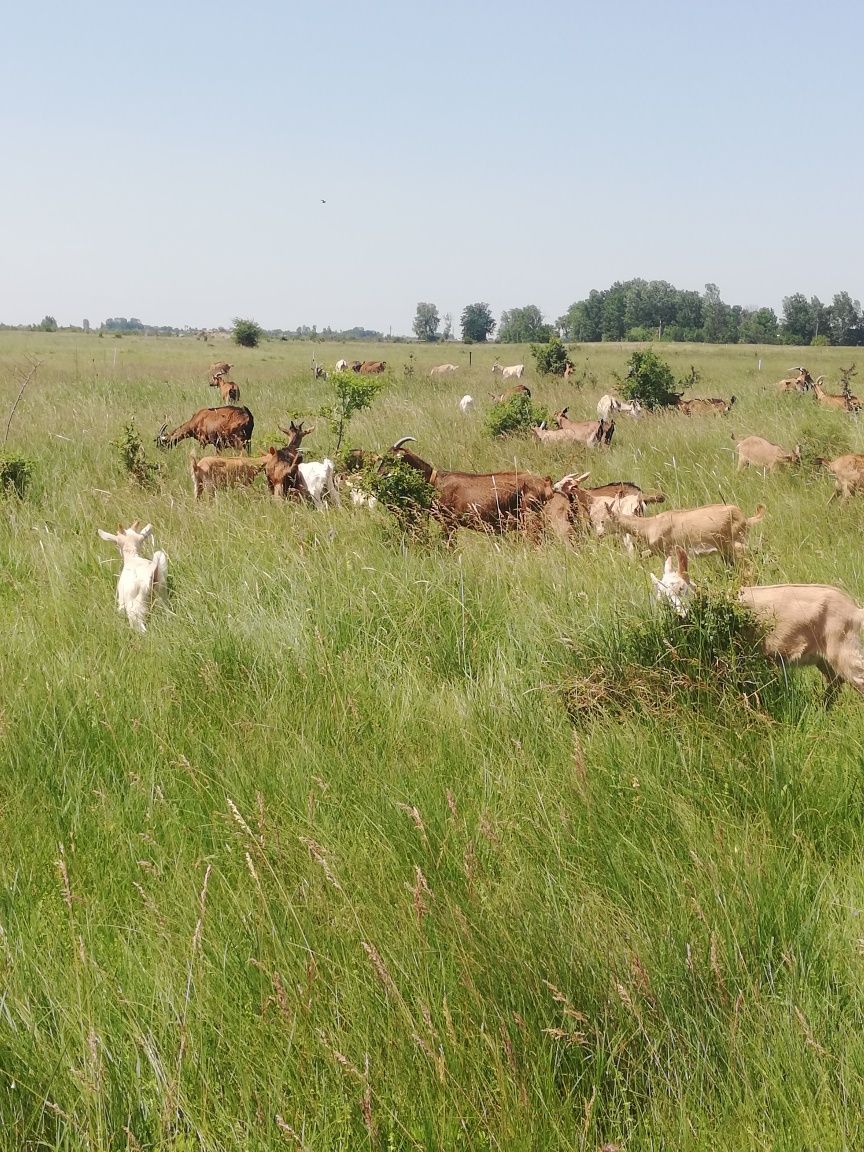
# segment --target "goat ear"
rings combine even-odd
[[[131,530],[136,531],[138,530],[139,520],[135,519],[130,526]]]
[[[150,536],[152,532],[152,524],[148,523],[140,530],[140,534],[142,538],[146,538]],[[137,520],[135,523],[138,524]]]
[[[678,572],[680,576],[686,578],[688,574],[688,565],[689,563],[688,554],[686,550],[680,546],[676,546],[676,552],[678,567]]]
[[[114,535],[101,529],[97,529],[98,534],[103,540],[116,543],[118,538]]]
[[[268,450],[268,454],[272,456],[276,454],[276,449],[272,446],[270,446]]]

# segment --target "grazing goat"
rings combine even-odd
[[[430,514],[442,525],[447,545],[451,543],[459,527],[488,532],[501,533],[525,527],[525,512],[542,508],[553,496],[552,479],[527,472],[506,472],[479,474],[439,470],[402,446],[415,438],[410,436],[400,438],[388,452],[421,473],[435,491]],[[386,466],[386,457],[379,469]]]
[[[199,499],[204,492],[212,494],[218,489],[236,486],[247,486],[252,484],[257,476],[264,468],[269,459],[267,455],[255,459],[212,456],[198,459],[194,452],[190,454],[190,473],[192,478],[195,500]]]
[[[662,579],[651,574],[656,599],[661,602],[665,599],[682,619],[687,615],[689,601],[695,590],[688,574],[688,559],[687,552],[677,545],[673,553],[666,557]]]
[[[125,612],[130,625],[142,632],[146,632],[146,620],[153,598],[157,596],[164,597],[167,593],[167,557],[164,552],[156,550],[151,560],[139,555],[141,544],[152,532],[152,526],[148,523],[139,533],[137,520],[125,531],[121,525],[115,535],[98,528],[98,534],[102,539],[116,544],[120,551],[123,561],[117,587],[118,612]]]
[[[224,406],[210,409],[200,409],[190,419],[170,433],[166,433],[167,423],[163,424],[156,438],[157,445],[161,447],[172,447],[185,438],[193,437],[202,445],[212,445],[217,448],[230,447],[249,450],[254,426],[254,417],[247,407]]]
[[[532,429],[536,438],[544,443],[569,442],[578,442],[590,447],[602,444],[609,444],[615,429],[614,421],[575,421],[570,420],[567,414],[568,409],[566,408],[553,416],[552,421],[555,427],[549,430],[542,424]]]
[[[304,429],[302,420],[297,426],[292,419],[289,429],[279,428],[289,439],[288,444],[279,449],[270,446],[264,469],[269,489],[274,498],[286,499],[290,492],[298,498],[302,493],[299,469],[302,458],[301,445],[304,438],[314,432],[314,428]]]
[[[645,505],[651,503],[663,503],[666,498],[662,492],[645,492],[637,485],[627,480],[584,489],[581,484],[591,473],[585,473],[580,476],[567,475],[554,485],[555,490],[565,494],[573,502],[578,505],[581,518],[587,519],[598,536],[604,535],[606,522],[615,513],[641,516],[644,512]]]
[[[463,415],[469,413],[474,407],[474,400],[470,395],[466,394],[459,402],[459,408]]]
[[[349,366],[347,361],[343,358],[336,362],[335,367],[335,371],[346,371]]]
[[[375,508],[378,503],[377,497],[366,490],[355,476],[350,474],[339,477],[339,483],[346,488],[350,495],[351,502],[354,507],[366,507],[370,509]]]
[[[526,384],[515,385],[498,395],[492,394],[492,398],[495,403],[506,403],[515,396],[523,395],[530,399],[531,395],[531,390]]]
[[[627,412],[635,419],[640,418],[644,410],[638,400],[626,402],[606,393],[598,402],[597,407],[598,418],[602,421],[607,422],[612,412]]]
[[[524,373],[524,364],[521,364],[503,367],[496,361],[492,367],[492,374],[499,373],[503,379],[513,378],[517,379],[521,379]]]
[[[736,449],[738,460],[737,471],[743,471],[747,466],[752,466],[762,469],[763,473],[771,470],[780,464],[801,464],[801,450],[798,444],[792,453],[786,451],[780,446],[772,443],[761,437],[753,435],[742,439],[736,443]]]
[[[793,377],[786,377],[778,381],[775,385],[781,392],[805,392],[809,390],[813,387],[814,381],[808,370],[801,366],[797,366],[799,367],[789,370],[798,373]]]
[[[677,410],[688,416],[713,414],[726,415],[737,400],[733,394],[728,402],[718,398],[695,398],[688,400],[684,400],[679,397],[676,404]]]
[[[860,491],[864,491],[864,455],[853,453],[841,456],[825,464],[828,469],[835,477],[835,489],[829,501],[837,495],[847,498]]]
[[[316,508],[323,509],[325,498],[336,507],[341,507],[341,502],[334,478],[334,465],[332,460],[326,457],[323,461],[301,462],[297,468],[302,479],[304,492],[310,499]]]
[[[429,375],[431,377],[448,375],[458,371],[460,366],[448,363],[439,365],[431,369]]]
[[[864,696],[864,649],[861,638],[864,610],[847,594],[834,586],[813,584],[787,584],[766,586],[745,586],[740,589],[738,598],[768,629],[762,639],[762,648],[766,655],[781,663],[816,666],[826,679],[825,706],[830,706],[843,684],[848,683]]]
[[[609,529],[627,536],[632,536],[655,554],[666,556],[677,546],[698,553],[718,551],[727,563],[734,560],[745,548],[744,539],[750,526],[760,522],[764,518],[765,507],[759,504],[754,515],[748,518],[737,505],[718,504],[688,509],[669,510],[650,517],[642,518],[614,512],[610,509]]]
[[[813,388],[817,402],[822,406],[848,412],[860,412],[861,402],[847,388],[841,395],[825,393],[820,384],[825,376],[819,376],[815,382]]]
[[[233,365],[226,362],[217,362],[212,364],[209,369],[209,384],[212,388],[218,386],[220,380],[223,376],[227,377]]]
[[[362,374],[379,374],[384,372],[386,368],[386,361],[364,361],[354,370]]]

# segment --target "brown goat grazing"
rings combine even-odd
[[[547,429],[542,425],[536,426],[532,430],[536,438],[543,443],[570,442],[578,442],[590,447],[610,443],[615,427],[614,421],[574,421],[569,419],[566,408],[553,416],[554,429]]]
[[[361,374],[379,374],[384,372],[386,368],[386,361],[363,361],[357,370]]]
[[[209,369],[209,384],[212,388],[218,386],[219,382],[222,377],[227,377],[231,369],[232,365],[226,362],[217,362],[212,364]]]
[[[833,394],[825,393],[820,383],[824,376],[819,376],[814,384],[814,391],[817,402],[822,406],[846,412],[858,412],[861,408],[861,402],[848,389],[841,394]]]
[[[830,499],[837,495],[847,498],[857,492],[864,491],[864,454],[850,453],[824,463],[835,479],[835,489]]]
[[[264,468],[269,459],[269,454],[255,459],[212,456],[198,459],[194,452],[190,456],[190,472],[192,477],[195,500],[199,499],[204,492],[212,494],[218,489],[244,485],[251,485],[256,477]]]
[[[768,586],[744,586],[737,597],[768,628],[761,641],[765,654],[782,663],[816,666],[826,679],[825,705],[830,706],[843,684],[848,683],[864,696],[864,651],[860,632],[864,624],[864,610],[850,597],[838,588],[828,585],[789,584]]]
[[[760,522],[764,516],[765,508],[761,504],[749,519],[737,505],[718,504],[688,509],[670,510],[651,517],[644,518],[612,512],[609,522],[609,529],[622,534],[628,534],[655,554],[666,556],[679,546],[686,550],[700,553],[718,551],[726,562],[734,560],[737,554],[744,551],[744,539],[750,526]]]
[[[806,368],[800,366],[793,370],[798,375],[783,378],[774,385],[782,392],[805,392],[812,388],[814,382],[812,376]]]
[[[451,543],[459,526],[486,532],[500,533],[525,528],[525,512],[542,508],[553,497],[552,479],[527,472],[505,472],[481,474],[439,470],[402,446],[414,437],[401,437],[387,454],[401,460],[422,474],[435,491],[431,514],[442,526],[447,544]],[[386,467],[386,456],[380,468]]]
[[[620,512],[626,515],[642,515],[646,504],[666,502],[663,492],[645,492],[632,481],[616,482],[584,489],[581,484],[591,473],[586,473],[577,477],[572,475],[566,476],[554,485],[556,491],[564,493],[574,504],[578,505],[580,522],[589,522],[598,536],[604,535],[606,523],[612,515]]]
[[[492,393],[492,398],[495,403],[506,403],[516,396],[523,395],[530,399],[532,394],[530,388],[526,385],[522,384],[518,384],[504,390],[501,394],[496,395]]]
[[[217,448],[228,447],[249,450],[254,424],[254,417],[247,407],[226,406],[200,409],[190,419],[170,433],[166,434],[167,424],[163,424],[156,438],[156,443],[161,447],[173,447],[184,438],[193,437],[202,445],[212,445]]]
[[[718,398],[711,398],[707,399],[697,398],[686,400],[679,398],[676,406],[678,410],[688,416],[713,414],[726,415],[737,400],[733,394],[728,402]]]
[[[787,452],[780,446],[772,443],[758,436],[748,436],[736,442],[736,450],[738,458],[738,466],[736,470],[740,471],[749,466],[754,466],[768,472],[781,463],[801,464],[801,453],[800,446],[796,446],[794,452]]]
[[[302,460],[301,445],[304,438],[314,432],[314,428],[304,429],[302,420],[297,426],[292,419],[289,429],[279,428],[289,439],[289,443],[278,450],[271,446],[264,467],[265,475],[271,494],[277,498],[288,498],[289,492],[298,497],[302,494],[303,488],[299,467]]]

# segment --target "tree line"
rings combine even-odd
[[[835,294],[830,304],[798,292],[784,298],[781,318],[770,307],[752,308],[725,303],[716,284],[708,283],[703,293],[677,289],[666,281],[648,281],[638,278],[616,283],[606,290],[592,290],[586,299],[574,302],[555,322],[546,321],[536,304],[504,310],[497,324],[497,340],[502,343],[542,343],[557,335],[570,342],[662,340],[711,343],[864,345],[864,316],[860,302],[845,291]],[[487,303],[468,304],[461,314],[462,340],[469,343],[484,342],[495,332],[496,323]],[[434,303],[420,302],[412,328],[417,339],[426,342],[451,339],[453,322],[448,314],[444,330],[439,333],[441,319]]]

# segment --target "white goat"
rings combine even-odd
[[[152,526],[148,523],[139,533],[137,519],[127,530],[119,527],[116,535],[99,529],[98,534],[102,539],[117,544],[124,563],[118,580],[117,591],[118,611],[126,613],[129,623],[142,632],[146,632],[146,620],[153,598],[157,596],[165,597],[167,593],[167,557],[163,551],[155,551],[151,560],[139,555],[140,545],[152,532]]]
[[[689,602],[695,590],[688,574],[688,557],[684,548],[676,547],[675,552],[665,558],[663,577],[659,579],[651,573],[651,578],[655,591],[655,598],[660,602],[666,599],[681,618],[687,615]]]
[[[474,402],[473,397],[466,393],[459,402],[459,408],[463,415],[469,413],[474,407]]]
[[[334,480],[334,464],[328,457],[322,461],[304,462],[299,463],[298,469],[308,494],[315,507],[320,509],[324,507],[325,496],[336,508],[341,507],[341,501]]]
[[[362,486],[360,482],[352,475],[343,475],[340,479],[340,483],[347,489],[350,495],[351,501],[354,507],[359,507],[363,506],[371,509],[375,508],[378,502],[376,496],[367,492]]]
[[[429,373],[430,377],[448,375],[458,371],[459,370],[459,366],[449,363],[445,363],[432,368]]]
[[[609,394],[604,394],[598,403],[597,408],[598,418],[603,421],[608,421],[611,413],[622,411],[628,413],[635,419],[640,418],[643,411],[642,407],[638,400],[628,402],[622,401]]]
[[[513,378],[521,379],[524,373],[524,364],[515,365],[504,367],[497,363],[492,365],[492,374],[501,373],[502,379]]]
[[[347,370],[348,366],[348,362],[344,358],[337,361],[335,367],[335,371],[343,371]]]

